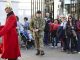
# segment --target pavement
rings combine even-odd
[[[22,57],[18,59],[21,60],[80,60],[80,54],[68,54],[64,52],[63,51],[62,53],[60,48],[57,49],[49,47],[45,47],[44,52],[45,50],[45,55],[43,56],[39,55],[39,56],[34,55],[36,54],[36,50],[34,49],[28,49],[30,50],[25,49],[21,49],[21,53]]]
[[[34,48],[30,49],[21,48],[21,58],[20,56],[18,60],[80,60],[80,54],[68,54],[64,52],[61,52],[61,48],[53,48],[49,46],[45,46],[44,48],[45,54],[44,56],[39,56],[41,55],[37,56],[34,54],[36,54],[36,50]],[[0,58],[0,60],[4,60],[2,59]]]

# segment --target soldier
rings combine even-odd
[[[33,33],[33,36],[35,40],[35,44],[37,51],[36,55],[44,55],[43,47],[44,47],[43,43],[43,39],[44,33],[45,22],[42,18],[41,15],[41,11],[37,11],[35,18],[32,18],[31,22],[30,23],[30,28]]]

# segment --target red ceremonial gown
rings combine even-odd
[[[0,30],[0,36],[2,36],[2,42],[3,46],[2,49],[2,53],[1,58],[6,58],[4,59],[12,58],[10,59],[16,58],[20,56],[20,51],[18,43],[18,35],[16,29],[17,24],[16,19],[16,17],[13,12],[10,12],[7,16],[6,22],[4,27],[1,29]]]

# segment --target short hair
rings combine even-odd
[[[16,17],[17,21],[19,21],[19,17],[17,15]]]
[[[37,14],[40,14],[43,13],[39,10],[38,9]]]
[[[28,18],[26,17],[23,18],[26,20],[28,20]]]

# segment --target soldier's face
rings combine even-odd
[[[37,17],[41,17],[41,14],[36,14]]]

